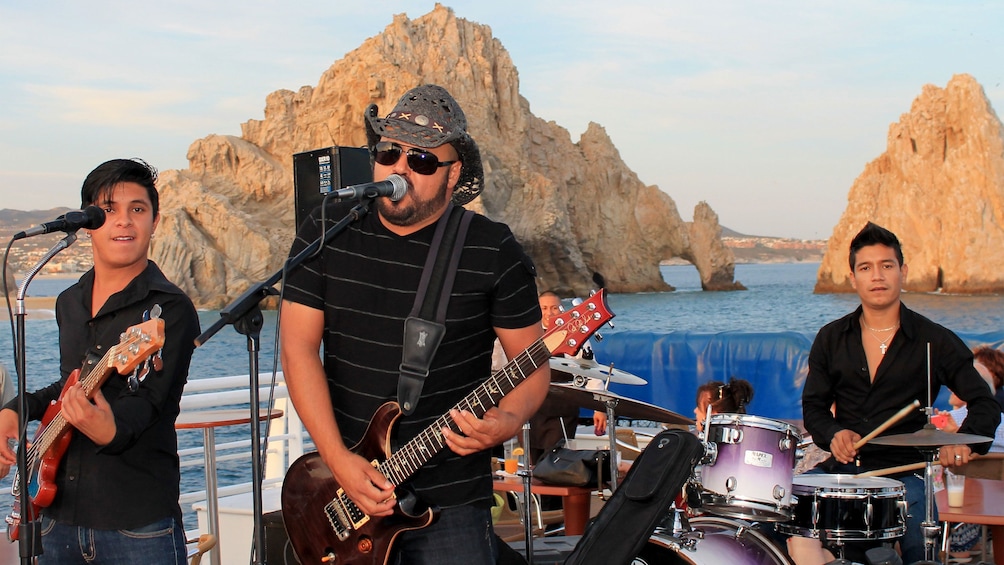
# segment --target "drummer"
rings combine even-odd
[[[823,327],[816,336],[809,355],[808,372],[802,396],[804,425],[816,444],[833,455],[810,472],[843,473],[854,474],[924,461],[917,447],[891,447],[867,443],[855,450],[856,443],[916,399],[926,407],[944,383],[969,405],[969,413],[959,430],[963,433],[992,437],[1001,417],[1000,408],[973,366],[973,353],[954,333],[905,307],[900,296],[907,274],[900,242],[891,231],[869,222],[851,241],[849,252],[850,281],[861,302],[857,310]],[[912,473],[887,475],[904,483],[909,515],[905,534],[900,540],[903,563],[911,563],[925,559],[925,542],[921,527],[925,514],[923,477]],[[970,445],[949,445],[940,447],[940,464],[955,467],[966,464],[973,453],[987,453],[989,442]],[[892,424],[883,435],[908,434],[922,429],[927,419],[919,409]],[[864,563],[864,548],[855,543],[847,543],[845,558]],[[790,538],[795,544],[820,543],[806,538]]]

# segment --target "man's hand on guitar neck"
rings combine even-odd
[[[349,450],[345,450],[331,461],[325,461],[338,484],[358,507],[369,516],[387,516],[393,514],[393,508],[396,503],[394,496],[394,485],[373,466],[370,461]]]
[[[454,453],[463,456],[478,452],[495,446],[514,436],[524,423],[513,414],[494,406],[486,412],[482,420],[470,412],[451,409],[450,416],[460,429],[461,435],[446,427],[442,428],[443,435],[447,445]]]
[[[68,423],[92,440],[96,444],[100,446],[106,445],[114,439],[116,431],[116,425],[113,413],[110,406],[99,389],[93,393],[93,402],[87,398],[81,384],[77,384],[66,388],[61,399],[61,407],[60,412]]]

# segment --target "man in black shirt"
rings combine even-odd
[[[999,407],[974,367],[972,351],[952,332],[909,309],[901,302],[900,293],[907,274],[899,241],[893,233],[870,222],[853,238],[850,247],[851,282],[862,303],[854,312],[821,328],[810,351],[808,374],[802,396],[804,424],[817,446],[832,453],[832,457],[816,468],[829,473],[857,473],[924,461],[918,448],[881,446],[867,443],[858,450],[852,446],[914,400],[927,407],[931,398],[936,398],[943,384],[969,403],[970,411],[959,432],[993,437],[1001,415]],[[920,525],[925,515],[923,479],[915,474],[903,473],[890,476],[904,483],[909,510],[906,533],[900,541],[905,564],[924,559],[924,541]],[[991,443],[971,445],[949,445],[940,447],[940,463],[948,468],[967,464],[973,452],[986,454]],[[904,434],[919,431],[928,420],[919,409],[890,426],[882,435]],[[847,557],[863,562],[860,557],[849,553]]]
[[[197,314],[190,299],[148,259],[150,241],[160,219],[155,169],[140,160],[115,159],[99,166],[86,177],[81,192],[82,207],[95,205],[103,209],[107,218],[100,228],[90,230],[94,267],[57,297],[56,312],[59,334],[61,380],[26,396],[30,419],[40,420],[52,402],[61,401],[60,415],[75,429],[54,479],[55,497],[41,512],[42,550],[39,564],[117,564],[147,563],[181,565],[187,562],[182,516],[179,504],[180,472],[175,424],[199,326]],[[112,371],[103,385],[89,396],[80,382],[66,386],[73,371],[82,367],[80,379],[96,383],[103,367],[89,365],[119,344],[123,331],[144,321],[144,313],[159,310],[165,323],[161,363],[151,363],[144,378],[133,381]],[[18,397],[0,410],[0,477],[16,462],[7,440],[18,438]],[[107,360],[115,368],[118,356]]]
[[[468,203],[479,194],[485,180],[479,152],[469,133],[463,110],[444,88],[424,84],[406,93],[387,117],[379,118],[375,104],[366,109],[365,122],[377,182],[395,173],[407,180],[408,192],[402,199],[376,198],[375,213],[369,213],[324,245],[318,256],[288,275],[281,312],[281,356],[290,395],[324,462],[348,497],[369,517],[390,518],[396,504],[394,484],[365,458],[349,449],[362,439],[374,414],[383,403],[397,398],[405,322],[413,305],[437,224],[454,206]],[[445,318],[445,335],[434,357],[416,406],[397,421],[392,440],[397,447],[416,437],[447,412],[459,429],[435,426],[446,444],[404,481],[422,503],[441,508],[438,521],[429,527],[401,533],[394,541],[391,563],[494,564],[497,555],[491,523],[492,483],[489,449],[514,436],[547,394],[549,371],[547,362],[480,418],[469,412],[450,409],[490,376],[492,345],[497,336],[508,358],[514,358],[542,335],[532,264],[507,227],[475,213],[462,248]],[[295,255],[318,238],[323,228],[319,208],[301,225],[290,254]],[[329,207],[327,217],[337,221],[348,213],[347,205]]]

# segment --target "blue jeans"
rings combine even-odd
[[[394,543],[391,564],[396,565],[495,565],[498,553],[489,508],[476,508],[469,506],[462,506],[442,510],[437,521],[429,527],[402,533]]]
[[[904,497],[908,507],[908,516],[906,520],[906,533],[899,539],[903,563],[908,564],[924,560],[925,542],[921,525],[925,517],[925,487],[923,478],[916,475],[910,474],[896,479],[903,483],[905,491]],[[843,473],[854,474],[860,471],[852,464],[839,465],[832,471],[836,473]],[[818,467],[806,472],[806,474],[824,473],[823,470]],[[933,520],[937,523],[938,518],[936,505],[935,504]],[[935,547],[935,558],[938,547],[936,542]],[[848,548],[852,544],[857,542],[848,542]],[[879,545],[871,543],[867,545]]]
[[[43,556],[39,557],[39,565],[55,564],[62,565],[133,565],[138,564],[185,565],[187,561],[184,530],[170,517],[142,527],[130,530],[99,530],[61,524],[43,516],[41,522]]]

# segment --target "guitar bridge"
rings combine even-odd
[[[369,520],[368,516],[346,496],[344,489],[338,489],[335,499],[325,505],[324,509],[333,530],[340,541],[347,539],[351,531],[359,528]]]

